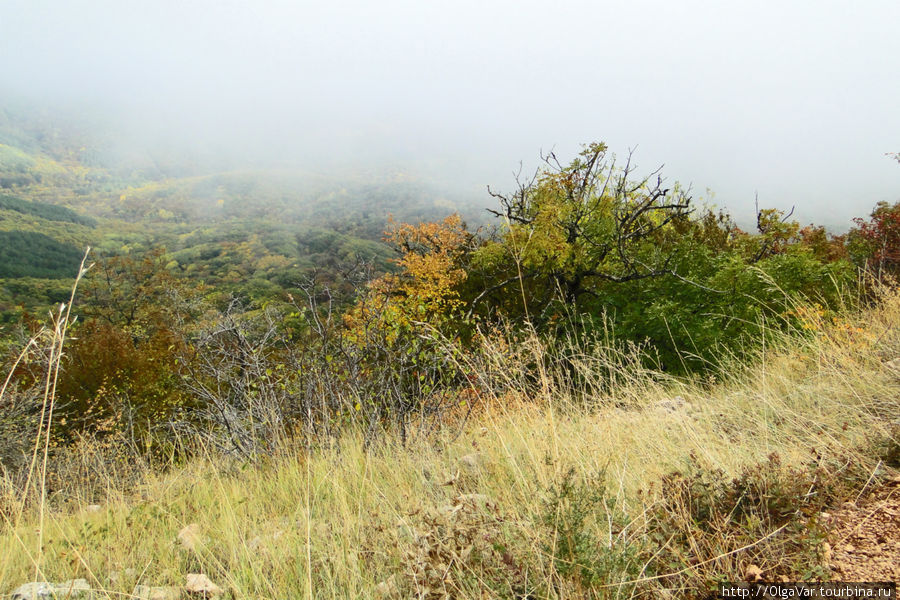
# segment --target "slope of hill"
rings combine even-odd
[[[575,386],[565,370],[546,362],[539,381],[516,377],[530,371],[516,361],[542,361],[545,350],[537,340],[527,340],[528,355],[511,353],[495,335],[494,359],[511,384],[482,389],[469,422],[452,422],[402,443],[395,437],[367,447],[360,430],[330,445],[307,448],[299,438],[270,459],[255,463],[231,460],[207,447],[195,461],[167,463],[167,470],[127,458],[121,445],[87,442],[55,466],[44,506],[38,487],[5,478],[0,499],[0,590],[11,590],[28,581],[81,579],[101,598],[150,594],[149,585],[176,597],[198,580],[185,574],[205,574],[227,598],[531,598],[704,598],[723,581],[812,581],[891,574],[876,565],[898,564],[898,547],[881,544],[869,559],[848,545],[848,532],[858,531],[850,519],[889,523],[884,499],[896,494],[900,384],[900,294],[895,288],[867,311],[782,338],[748,363],[732,362],[711,381],[677,381],[658,373],[638,372],[613,355],[583,353],[574,368],[603,380],[613,364],[620,365],[620,384]],[[872,539],[895,540],[886,529]]]
[[[459,210],[476,220],[480,217],[465,198],[449,197],[427,182],[399,173],[319,173],[307,170],[249,170],[212,174],[189,169],[178,178],[147,165],[137,168],[120,157],[99,159],[112,154],[76,123],[52,119],[32,110],[0,110],[0,235],[4,268],[0,270],[0,322],[17,321],[23,310],[44,315],[49,297],[58,302],[60,295],[46,290],[60,286],[50,280],[65,278],[70,285],[79,257],[87,246],[95,248],[94,259],[123,255],[139,257],[153,248],[165,248],[167,269],[175,276],[259,303],[280,295],[315,271],[328,281],[341,266],[361,260],[371,262],[377,273],[390,268],[391,251],[381,239],[390,217],[411,222],[437,219]]]

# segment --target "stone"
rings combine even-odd
[[[202,543],[201,530],[199,524],[195,523],[191,523],[180,530],[176,537],[184,548],[195,553]]]
[[[98,504],[90,504],[85,507],[85,511],[89,513],[97,513],[101,511],[102,510],[102,506]]]
[[[656,404],[657,408],[667,413],[674,413],[683,410],[690,410],[691,406],[680,396],[676,396],[670,399],[664,399]]]
[[[55,588],[52,583],[44,582],[32,582],[20,586],[13,591],[11,595],[12,600],[34,600],[47,598],[51,598]]]
[[[184,590],[190,594],[198,595],[203,598],[210,598],[217,597],[223,594],[223,590],[215,584],[204,574],[187,574]]]
[[[84,599],[92,597],[92,590],[85,579],[75,579],[56,584],[45,582],[36,582],[25,584],[13,591],[11,595],[11,600],[38,600],[64,598],[77,598]]]
[[[459,458],[459,465],[466,471],[472,473],[477,472],[481,469],[483,462],[482,456],[478,453],[470,453]]]
[[[761,569],[756,565],[750,564],[752,565],[747,566],[744,573],[744,576],[747,581],[758,581],[762,579],[763,573]]]
[[[398,595],[398,590],[395,579],[395,575],[384,581],[378,583],[375,587],[375,593],[380,598],[389,598]]]
[[[272,545],[272,543],[278,541],[284,534],[284,530],[277,530],[269,535],[257,535],[248,542],[248,547],[251,551],[255,552],[268,545]]]
[[[485,494],[475,493],[470,493],[466,494],[461,494],[454,499],[454,503],[459,504],[468,504],[474,506],[484,505],[492,503],[491,498]]]
[[[132,568],[125,568],[123,572],[117,571],[111,571],[108,576],[109,582],[114,585],[118,585],[121,580],[123,575],[128,579],[134,580],[137,574],[136,570]]]
[[[132,593],[132,597],[138,600],[179,600],[182,596],[180,588],[172,586],[158,586],[136,585]]]
[[[454,518],[457,512],[462,509],[461,505],[445,505],[438,507],[437,512],[446,518],[450,519]]]

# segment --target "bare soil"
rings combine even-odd
[[[827,524],[828,532],[828,544],[825,548],[825,558],[831,569],[832,580],[851,582],[870,582],[889,581],[900,582],[900,475],[886,484],[865,492],[856,502],[847,502],[837,510],[821,515]]]

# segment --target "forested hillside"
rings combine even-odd
[[[340,269],[363,261],[378,273],[391,268],[392,251],[382,240],[389,218],[411,222],[437,219],[459,210],[475,222],[483,218],[470,199],[441,193],[434,185],[400,173],[364,175],[275,170],[209,173],[188,170],[176,177],[152,161],[112,155],[103,145],[102,136],[90,135],[73,123],[20,109],[0,113],[0,253],[0,322],[8,327],[28,312],[42,319],[51,304],[63,301],[85,247],[93,247],[93,261],[127,256],[139,261],[146,252],[164,250],[163,268],[180,279],[252,302],[286,298],[284,292],[314,275],[323,281],[334,281]]]

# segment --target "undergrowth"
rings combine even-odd
[[[490,338],[481,357],[453,356],[474,381],[464,396],[471,406],[441,426],[410,430],[403,442],[389,434],[373,445],[365,432],[352,429],[325,444],[286,446],[253,462],[198,445],[188,458],[129,460],[127,439],[104,448],[86,438],[65,453],[46,450],[46,471],[23,481],[6,472],[0,482],[0,592],[32,580],[58,581],[81,577],[110,598],[129,594],[135,584],[179,585],[187,572],[204,572],[235,598],[678,598],[702,596],[721,580],[742,580],[751,564],[769,578],[828,579],[822,548],[828,532],[819,515],[824,508],[854,500],[897,472],[900,401],[900,291],[884,290],[878,303],[861,313],[836,316],[809,312],[802,335],[774,337],[755,355],[725,359],[714,377],[690,381],[628,370],[628,355],[605,354],[600,346],[572,354],[564,369],[555,364],[538,339]],[[177,540],[178,533],[193,523],[199,533],[191,547]],[[615,386],[601,373],[621,366]]]

